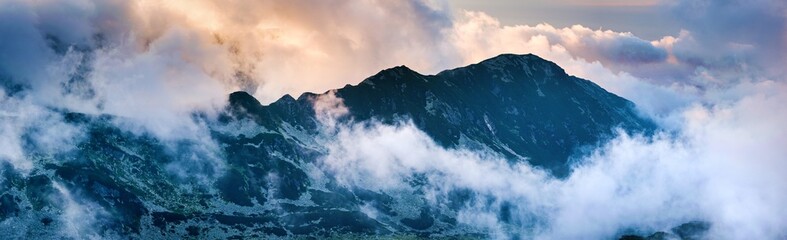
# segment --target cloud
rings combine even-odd
[[[338,97],[335,95],[336,91],[330,91],[322,95],[317,96],[312,102],[316,117],[318,121],[329,129],[333,129],[336,127],[338,119],[348,114],[349,110],[344,104],[343,99]]]
[[[263,1],[250,3],[234,2],[230,5],[220,1],[170,1],[164,4],[152,1],[20,1],[5,2],[0,8],[2,43],[0,47],[0,78],[9,95],[14,91],[24,91],[32,103],[43,107],[92,114],[107,114],[119,117],[118,125],[135,133],[150,133],[167,142],[200,137],[193,135],[201,125],[190,117],[196,110],[211,118],[226,102],[226,94],[239,90],[249,91],[265,102],[277,99],[285,93],[298,94],[307,91],[320,91],[356,81],[381,69],[406,62],[423,68],[438,69],[442,61],[453,58],[450,52],[440,50],[442,41],[441,29],[451,25],[450,16],[438,9],[439,4],[419,1],[388,2],[384,1],[351,2],[333,1],[315,3],[311,1]],[[425,51],[426,46],[437,51]]]
[[[81,127],[65,122],[63,116],[57,112],[34,104],[27,98],[7,95],[5,91],[0,90],[0,161],[5,161],[11,164],[15,170],[27,174],[34,168],[33,155],[47,155],[62,152],[66,152],[75,148],[77,143],[84,138]]]
[[[615,238],[625,229],[634,229],[642,234],[663,231],[693,220],[703,220],[713,223],[709,233],[710,238],[748,238],[776,239],[787,235],[783,228],[787,223],[781,218],[787,211],[782,202],[787,200],[787,185],[784,180],[787,151],[780,147],[787,135],[780,127],[787,117],[784,113],[772,113],[787,97],[778,93],[787,89],[783,83],[767,82],[756,87],[773,89],[745,97],[728,105],[706,106],[696,105],[678,113],[683,127],[676,133],[663,132],[652,137],[632,136],[620,132],[618,137],[581,160],[567,179],[557,179],[524,163],[511,164],[496,153],[474,152],[463,148],[447,149],[441,147],[411,122],[387,125],[372,121],[339,126],[339,131],[325,143],[329,152],[320,161],[328,172],[334,174],[341,184],[387,191],[411,189],[410,180],[417,175],[426,179],[426,185],[421,187],[430,204],[439,208],[452,191],[468,189],[481,196],[459,212],[459,220],[470,226],[482,226],[497,237],[516,236],[543,239]],[[513,205],[512,220],[503,221],[498,213],[506,204]]]
[[[339,83],[350,83],[356,79],[361,79],[377,70],[401,63],[406,59],[412,64],[422,67],[431,67],[434,63],[448,58],[438,50],[441,42],[440,30],[451,23],[446,13],[434,10],[432,4],[420,1],[402,1],[398,2],[376,1],[355,2],[335,1],[324,1],[317,3],[310,1],[263,1],[248,3],[225,4],[219,1],[174,1],[162,6],[154,3],[144,2],[134,10],[140,20],[135,31],[147,33],[144,38],[153,41],[174,27],[181,28],[197,36],[202,44],[224,50],[219,55],[226,55],[228,61],[221,64],[217,78],[243,78],[254,83],[243,89],[253,93],[264,102],[274,100],[285,93],[298,94],[307,91],[320,91],[334,87]],[[438,46],[437,51],[423,51],[424,46]],[[303,66],[308,66],[311,71],[302,71]],[[202,59],[213,64],[212,59]]]
[[[96,204],[79,199],[69,190],[59,182],[53,182],[53,186],[59,195],[57,199],[61,200],[62,213],[60,216],[63,223],[63,228],[62,230],[63,236],[68,236],[72,238],[95,239],[101,239],[102,236],[99,230],[100,218],[107,215],[103,208]]]
[[[682,20],[688,30],[694,33],[697,40],[706,46],[695,50],[711,55],[713,49],[729,49],[735,45],[750,47],[756,64],[769,65],[762,60],[777,60],[783,63],[786,58],[781,54],[787,47],[787,5],[784,1],[772,0],[741,1],[737,0],[727,1],[689,1],[673,0],[664,2],[670,9],[672,15]],[[721,55],[717,58],[736,57],[749,57],[747,56],[725,56],[725,51],[715,52]]]
[[[69,2],[49,1],[10,1],[0,6],[0,17],[7,19],[1,24],[0,69],[5,117],[2,142],[7,143],[2,150],[3,159],[12,162],[17,169],[28,171],[33,167],[33,154],[52,154],[71,150],[82,139],[83,129],[63,121],[62,112],[75,112],[96,115],[106,114],[114,116],[111,122],[121,129],[137,135],[149,134],[157,138],[170,149],[178,163],[193,162],[200,158],[202,164],[210,167],[190,167],[187,172],[173,166],[167,167],[176,174],[197,177],[221,172],[222,160],[217,156],[218,148],[201,118],[212,118],[225,101],[227,92],[237,88],[229,81],[216,77],[222,69],[212,67],[229,61],[225,49],[203,42],[200,35],[176,25],[151,39],[138,27],[139,16],[135,14],[134,3],[122,1],[73,1]],[[191,156],[178,156],[177,151],[190,151]]]
[[[493,56],[494,52],[548,52],[553,45],[567,50],[573,57],[589,61],[598,61],[615,70],[637,70],[632,66],[639,66],[666,63],[669,56],[667,49],[651,42],[638,38],[630,33],[622,33],[609,30],[594,30],[578,25],[566,28],[556,28],[548,24],[541,24],[534,26],[521,25],[513,26],[502,26],[498,20],[481,12],[464,12],[457,19],[450,35],[453,43],[467,62],[474,62]],[[534,38],[540,41],[546,41],[546,48],[538,42],[533,42]]]

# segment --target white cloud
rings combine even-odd
[[[312,101],[313,106],[317,120],[330,129],[335,129],[338,119],[348,114],[349,110],[344,104],[343,99],[336,96],[336,92],[332,90],[322,95],[320,95],[314,99]]]
[[[83,138],[82,129],[78,126],[64,122],[63,116],[59,113],[34,104],[25,97],[9,96],[4,90],[0,88],[0,161],[9,162],[18,171],[27,174],[34,168],[33,154],[49,154],[68,151],[75,148],[77,143]]]
[[[749,238],[772,239],[784,237],[787,233],[783,230],[787,223],[781,218],[787,211],[782,203],[787,199],[785,172],[787,151],[781,147],[787,135],[781,126],[787,119],[784,113],[771,113],[787,98],[779,94],[757,94],[726,105],[707,107],[697,105],[679,113],[683,126],[678,133],[663,133],[653,137],[631,136],[621,133],[617,138],[584,159],[567,179],[556,179],[523,163],[512,165],[495,154],[440,147],[424,133],[408,122],[392,125],[376,123],[360,123],[342,126],[332,141],[326,142],[329,152],[320,162],[344,184],[382,190],[409,189],[408,180],[415,174],[424,174],[428,180],[427,194],[443,200],[451,190],[469,189],[484,196],[493,196],[495,200],[491,206],[487,203],[472,205],[460,213],[460,220],[475,226],[486,226],[492,233],[503,234],[512,226],[504,226],[496,216],[503,201],[522,206],[513,213],[522,222],[536,222],[535,231],[514,225],[515,231],[532,237],[549,239],[614,238],[623,229],[638,229],[642,231],[664,231],[692,220],[703,220],[712,222],[710,238]],[[765,84],[780,91],[787,90],[787,86],[770,82]]]
[[[53,186],[58,192],[62,208],[61,220],[63,224],[62,232],[64,236],[68,236],[75,239],[102,239],[100,231],[98,229],[101,217],[107,214],[101,206],[90,202],[80,202],[78,198],[69,190],[59,182],[53,182]]]

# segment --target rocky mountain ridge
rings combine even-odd
[[[151,136],[124,132],[111,123],[114,116],[95,116],[78,113],[64,113],[66,120],[86,128],[89,136],[74,151],[52,155],[35,155],[37,168],[27,176],[16,173],[7,163],[3,166],[5,178],[0,187],[0,236],[11,237],[56,236],[68,224],[61,217],[70,204],[90,205],[99,211],[92,225],[96,235],[108,238],[181,238],[272,237],[366,235],[412,235],[426,237],[453,236],[484,237],[489,232],[458,222],[456,214],[467,202],[475,201],[477,194],[459,190],[439,205],[430,204],[414,182],[412,192],[384,192],[339,184],[332,176],[315,177],[314,172],[321,171],[318,160],[326,152],[318,140],[326,127],[316,112],[315,102],[329,96],[340,100],[347,113],[335,117],[335,124],[349,124],[373,121],[389,125],[408,120],[442,147],[491,151],[512,162],[526,162],[560,177],[570,174],[572,157],[612,137],[617,129],[634,133],[649,133],[657,128],[653,122],[639,115],[633,103],[606,91],[592,82],[568,75],[558,66],[537,56],[504,54],[479,63],[430,75],[423,75],[403,66],[386,69],[356,85],[317,94],[307,92],[296,99],[287,95],[266,107],[246,92],[231,93],[226,109],[215,119],[204,119],[218,148],[210,149],[197,142],[165,143]],[[196,155],[214,158],[224,166],[220,172],[202,162],[192,160]],[[172,172],[185,165],[196,174],[177,175]],[[367,209],[373,209],[376,216],[369,216]]]

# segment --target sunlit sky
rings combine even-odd
[[[468,0],[449,0],[450,4],[456,9],[484,12],[495,17],[506,25],[516,25],[521,24],[532,25],[547,23],[557,27],[567,27],[575,24],[579,24],[594,29],[606,29],[621,32],[630,32],[644,39],[654,40],[669,35],[677,35],[681,28],[678,23],[665,7],[656,0],[589,0],[584,1],[578,0],[531,0],[527,1],[511,0],[486,1]]]

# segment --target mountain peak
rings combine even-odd
[[[397,66],[390,68],[386,69],[380,72],[384,72],[388,71],[398,73],[414,72],[416,72],[405,65],[399,65],[401,66]]]
[[[247,103],[245,102],[254,103],[259,103],[259,101],[251,95],[248,93],[244,91],[238,91],[231,93],[229,96],[229,101],[231,105],[242,104]]]
[[[372,76],[366,79],[361,82],[362,84],[373,85],[383,82],[400,79],[411,79],[412,76],[422,76],[421,74],[411,69],[404,65],[394,67],[383,70]]]
[[[485,65],[490,64],[520,64],[525,63],[529,61],[548,61],[536,55],[532,54],[517,54],[507,53],[505,54],[501,54],[491,58],[481,61],[479,64]]]
[[[250,111],[256,111],[263,107],[258,100],[254,97],[248,93],[243,91],[237,91],[229,94],[229,105],[230,109],[235,112]]]
[[[533,54],[502,54],[497,56],[480,62],[478,65],[491,69],[500,71],[523,70],[527,72],[541,72],[548,76],[567,76],[566,71],[553,62],[550,61]]]

